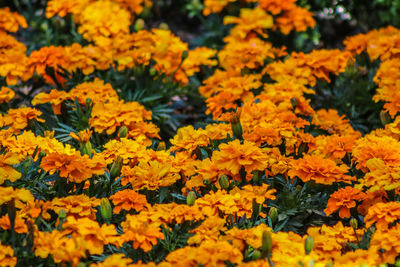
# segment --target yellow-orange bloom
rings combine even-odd
[[[365,217],[365,223],[368,228],[375,223],[378,229],[387,229],[390,224],[400,219],[400,202],[389,202],[385,203],[381,202],[374,205],[369,208],[366,216]]]
[[[17,259],[18,258],[14,257],[14,251],[11,246],[2,245],[0,241],[0,266],[7,266],[14,267],[17,263]]]
[[[356,177],[352,177],[344,174],[348,172],[348,166],[343,164],[339,166],[336,165],[335,161],[329,159],[325,159],[318,156],[312,155],[305,155],[304,157],[291,162],[292,167],[287,174],[292,178],[298,177],[304,182],[312,180],[317,183],[322,184],[330,185],[336,182],[341,182],[350,183],[356,179]]]
[[[14,98],[15,94],[13,90],[7,87],[2,86],[0,92],[0,104],[2,103],[6,103],[10,101],[10,100]]]
[[[17,32],[19,27],[25,28],[27,27],[27,23],[24,17],[16,12],[11,12],[9,8],[5,7],[0,9],[0,33],[1,31],[10,32]]]
[[[12,165],[17,164],[23,159],[20,155],[11,153],[7,153],[5,154],[0,154],[0,185],[4,183],[6,179],[7,180],[14,182],[19,179],[21,178],[21,173],[20,173],[13,168]]]
[[[123,210],[129,211],[133,209],[134,210],[138,212],[140,212],[147,209],[146,207],[148,204],[147,200],[145,195],[140,194],[133,190],[128,189],[124,189],[126,190],[119,191],[110,197],[115,207],[113,208],[114,213],[118,214]]]
[[[342,188],[330,195],[330,199],[328,201],[327,207],[324,211],[328,216],[334,212],[339,209],[339,216],[342,218],[347,218],[351,216],[350,209],[356,206],[356,201],[360,201],[365,199],[366,195],[359,189],[354,188],[349,186]]]

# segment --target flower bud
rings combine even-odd
[[[390,115],[386,112],[382,110],[380,113],[380,119],[382,124],[385,125],[390,123],[391,121]]]
[[[166,150],[166,146],[165,141],[164,143],[163,141],[159,143],[157,147],[157,151],[165,151]]]
[[[305,240],[305,252],[307,256],[312,250],[314,246],[314,238],[311,236],[307,236],[307,238]]]
[[[159,29],[168,30],[169,30],[169,25],[167,23],[163,22],[159,24]]]
[[[271,235],[268,231],[264,230],[262,234],[262,253],[264,257],[268,257],[271,255],[272,251],[272,239]]]
[[[113,178],[115,178],[119,176],[122,168],[123,162],[123,158],[119,156],[117,156],[113,163],[111,168],[110,171],[110,176]]]
[[[150,68],[149,72],[150,76],[155,76],[157,73],[156,69],[152,68]]]
[[[23,163],[24,169],[29,169],[32,165],[34,161],[34,159],[32,158],[33,157],[28,155]]]
[[[308,144],[303,142],[299,145],[298,150],[298,154],[300,157],[303,153],[307,153],[309,149]]]
[[[108,199],[106,198],[102,198],[100,204],[100,212],[103,219],[107,221],[111,219],[112,215],[112,208],[110,203]]]
[[[85,154],[90,156],[91,158],[92,154],[92,146],[90,142],[84,142],[86,143],[81,143],[81,152],[84,156]]]
[[[187,196],[186,201],[187,205],[192,206],[194,205],[196,199],[196,195],[194,191],[190,191]]]
[[[233,136],[239,139],[242,139],[243,130],[242,127],[240,120],[240,111],[238,112],[234,112],[231,117],[230,120],[232,130],[233,134]]]
[[[145,26],[145,22],[144,20],[139,18],[140,19],[137,19],[134,25],[134,29],[137,31],[138,31],[142,30]]]
[[[276,207],[271,207],[268,213],[268,216],[271,220],[272,224],[273,224],[277,221],[278,217],[278,211]]]
[[[219,183],[221,187],[222,188],[226,190],[229,188],[229,183],[228,179],[226,175],[221,175],[219,179]]]
[[[129,129],[125,126],[121,126],[123,127],[120,127],[118,134],[119,138],[125,138],[127,135],[129,131]]]
[[[210,180],[206,179],[204,179],[203,182],[203,184],[207,186],[211,184]]]
[[[65,210],[64,209],[60,209],[59,212],[58,217],[62,219],[65,218],[66,218],[67,215]]]
[[[358,227],[358,223],[357,219],[353,218],[350,220],[350,224],[351,226],[355,231]]]
[[[38,154],[39,158],[42,158],[46,156],[46,152],[44,151],[40,151]]]
[[[298,105],[297,99],[294,97],[293,96],[290,100],[290,101],[292,105],[294,111],[297,107]]]
[[[261,258],[261,256],[262,256],[260,251],[258,250],[254,250],[252,254],[252,258],[253,260],[257,260]]]

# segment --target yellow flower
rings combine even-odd
[[[17,163],[21,162],[22,158],[20,155],[11,153],[6,153],[8,154],[0,154],[0,184],[2,184],[7,180],[14,182],[19,179],[21,178],[21,173],[20,173],[13,168],[12,165],[19,164]]]

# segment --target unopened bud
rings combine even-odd
[[[277,221],[278,217],[278,211],[276,207],[271,207],[268,213],[268,216],[271,220],[272,224],[273,224]]]
[[[62,219],[62,218],[66,218],[67,215],[65,210],[64,209],[60,209],[59,212],[58,217]]]
[[[183,60],[187,58],[189,54],[188,51],[183,51],[182,54],[182,58],[181,56],[182,60]]]
[[[240,120],[240,111],[238,112],[234,112],[231,117],[230,120],[232,130],[233,134],[233,136],[239,139],[242,139],[243,130],[242,127]]]
[[[196,195],[194,191],[190,191],[187,196],[186,201],[187,205],[191,206],[194,205],[196,199]]]
[[[211,184],[210,180],[206,179],[204,179],[203,182],[203,184],[207,186]]]
[[[350,225],[355,231],[358,227],[358,223],[357,219],[353,218],[350,220]]]
[[[35,160],[31,157],[33,156],[27,156],[23,164],[23,165],[25,169],[29,169],[32,165],[34,161]]]
[[[307,153],[309,149],[308,146],[308,144],[303,142],[299,145],[298,151],[298,155],[300,156],[304,153]]]
[[[229,188],[229,183],[228,179],[226,175],[221,175],[219,179],[219,183],[221,187],[222,188],[226,190]]]
[[[305,240],[305,252],[307,256],[312,250],[314,246],[314,238],[311,236],[307,236],[307,238]]]
[[[108,199],[106,198],[102,198],[100,204],[100,212],[103,219],[107,221],[111,219],[112,215],[112,208],[110,203]]]
[[[44,151],[40,151],[38,154],[39,158],[42,158],[46,156],[46,152]]]
[[[391,121],[390,115],[386,112],[382,110],[380,113],[380,119],[382,124],[385,125],[390,123]]]
[[[298,105],[297,99],[294,97],[293,96],[290,100],[290,101],[292,105],[294,111],[297,107]]]
[[[85,154],[91,156],[92,156],[92,146],[90,142],[84,142],[86,143],[81,143],[81,151],[84,156]]]
[[[110,176],[113,178],[115,178],[119,176],[122,168],[123,162],[123,158],[119,156],[117,156],[113,163],[111,168],[110,171]]]
[[[164,143],[163,141],[159,143],[157,147],[157,151],[165,151],[166,150],[166,146],[165,141]]]
[[[118,134],[119,138],[125,138],[127,136],[129,129],[125,126],[121,126],[123,127],[120,127]]]
[[[150,68],[149,72],[150,76],[155,76],[157,73],[156,69],[152,68]]]
[[[169,30],[169,27],[167,23],[164,22],[159,24],[159,28],[165,30]]]
[[[139,18],[140,19],[137,19],[134,25],[134,29],[137,31],[138,31],[142,30],[145,26],[145,22],[144,20]]]
[[[257,260],[261,258],[262,255],[260,251],[258,250],[254,250],[252,254],[252,258],[253,260]]]
[[[262,234],[262,253],[264,257],[268,257],[271,255],[272,251],[272,238],[270,232],[264,230]]]

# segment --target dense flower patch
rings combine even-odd
[[[400,246],[400,119],[396,116],[400,111],[400,29],[388,27],[345,38],[342,49],[315,49],[309,52],[295,51],[275,42],[276,37],[306,31],[316,26],[312,12],[294,0],[218,0],[192,1],[192,9],[198,8],[197,16],[219,18],[230,32],[219,41],[224,45],[202,46],[189,45],[165,26],[147,27],[144,14],[151,12],[153,3],[149,0],[50,0],[39,15],[44,20],[72,24],[70,36],[81,40],[64,45],[46,45],[34,50],[17,32],[29,30],[32,23],[6,6],[0,10],[0,266],[276,266],[378,266],[382,264],[399,264]],[[374,88],[368,100],[384,103],[380,115],[381,127],[362,127],[337,109],[321,106],[327,88],[339,96],[345,80],[367,83]],[[171,114],[193,109],[189,98],[194,96],[201,100],[203,110],[191,111],[197,115],[192,123],[176,125]],[[173,109],[186,98],[186,107]]]

